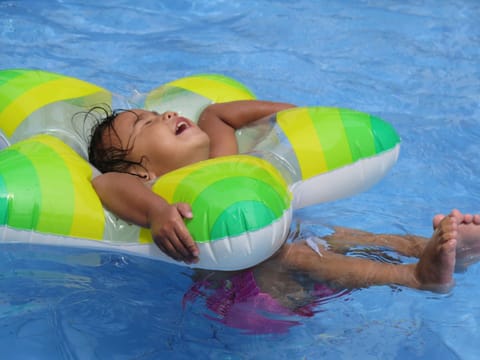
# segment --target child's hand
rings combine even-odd
[[[163,206],[150,212],[150,227],[153,239],[157,246],[167,255],[178,261],[183,261],[188,264],[198,262],[198,258],[199,252],[198,248],[185,225],[183,218],[192,218],[193,216],[190,205],[185,203],[178,203],[171,205]]]

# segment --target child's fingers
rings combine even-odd
[[[162,243],[158,241],[156,243],[157,246],[163,253],[172,258],[175,260],[179,261],[180,260],[176,258],[176,256],[175,252],[172,252],[172,246],[168,246],[168,247]]]
[[[183,261],[187,263],[197,262],[198,253],[198,249],[186,228],[178,227],[159,237],[155,241],[157,245],[165,254],[178,261]]]
[[[182,254],[186,254],[190,259],[188,260],[192,260],[192,258],[197,258],[199,254],[199,251],[197,246],[190,234],[187,228],[184,225],[176,229],[176,234],[178,238],[181,243],[182,244],[177,247],[177,249],[181,249]]]
[[[188,250],[190,255],[194,257],[198,257],[199,253],[198,247],[192,237],[187,228],[182,224],[184,226],[179,226],[176,232],[178,237],[184,245]],[[189,219],[193,218],[193,215],[190,204],[186,203],[177,203],[176,205],[177,209],[182,217]]]
[[[197,262],[199,251],[184,222],[184,218],[192,218],[193,215],[189,204],[183,203],[178,203],[169,208],[171,211],[168,216],[168,221],[161,223],[153,223],[158,226],[152,226],[151,230],[156,244],[164,253],[175,260],[187,263]]]
[[[187,248],[183,244],[181,240],[174,234],[170,234],[167,239],[162,239],[162,241],[157,241],[156,243],[159,248],[167,255],[177,261],[183,261],[188,262],[191,256]]]
[[[193,214],[191,208],[191,206],[187,203],[177,203],[175,205],[181,216],[184,218],[190,219],[193,218]]]

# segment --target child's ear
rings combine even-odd
[[[132,174],[137,176],[146,182],[147,182],[157,178],[156,174],[150,171],[144,167],[137,165],[133,165],[129,168],[128,172]]]

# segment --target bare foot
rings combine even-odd
[[[426,246],[415,269],[416,278],[420,283],[420,288],[441,292],[446,292],[453,286],[453,272],[455,267],[456,257],[456,251],[459,222],[457,217],[452,214],[443,218],[438,224],[430,240]]]
[[[456,271],[465,271],[468,266],[480,260],[480,215],[463,214],[459,211],[455,209],[449,214],[457,219],[458,227],[456,255]],[[433,224],[434,228],[437,228],[442,220],[446,216],[442,215],[436,215],[433,220]]]

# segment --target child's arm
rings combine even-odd
[[[159,248],[173,259],[190,263],[198,261],[199,252],[197,247],[184,223],[183,218],[192,218],[191,206],[185,203],[169,204],[161,197],[152,192],[141,180],[129,174],[112,172],[100,175],[92,180],[92,184],[105,207],[111,210],[118,216],[127,221],[146,228],[150,228],[153,239]]]
[[[247,100],[243,101],[238,101],[223,103],[212,104],[205,109],[200,116],[198,124],[201,129],[207,133],[210,139],[210,157],[214,157],[237,154],[238,152],[237,142],[235,136],[235,130],[243,127],[254,121],[282,110],[294,107],[292,104],[266,101],[252,100]]]

